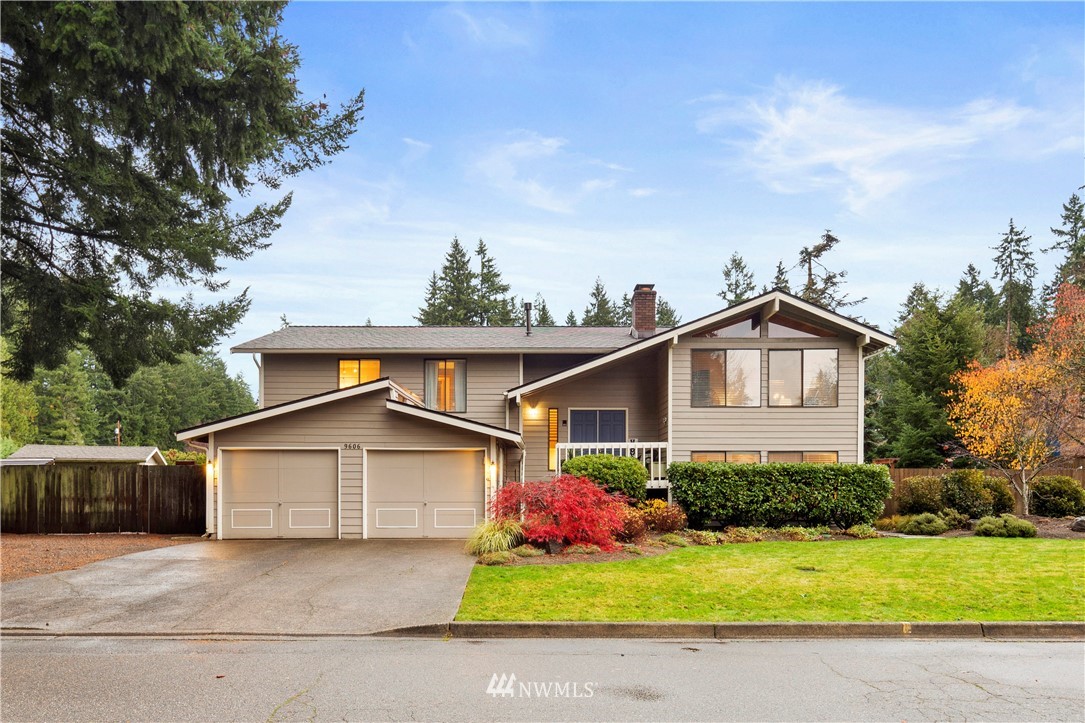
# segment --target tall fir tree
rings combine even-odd
[[[1034,283],[1037,269],[1030,246],[1031,237],[1025,234],[1023,229],[1017,229],[1011,217],[1008,229],[994,248],[995,278],[1003,282],[998,294],[1004,321],[1005,343],[1005,356],[1010,356],[1012,350],[1027,351],[1031,345],[1027,329],[1037,317],[1033,301],[1035,292]]]
[[[805,273],[805,281],[798,295],[805,300],[832,310],[856,305],[865,301],[866,297],[850,300],[842,288],[847,275],[846,270],[832,271],[821,260],[841,242],[829,230],[825,231],[819,243],[801,249],[797,267]]]
[[[657,300],[656,313],[656,322],[658,327],[665,328],[673,328],[677,326],[681,323],[681,316],[677,313],[676,309],[660,296]]]
[[[542,327],[552,327],[556,326],[555,320],[546,303],[541,293],[537,293],[534,301],[533,308],[535,315],[535,325]]]
[[[570,310],[567,315],[564,325],[568,327],[573,327],[578,325],[577,318],[574,311]]]
[[[1045,253],[1061,251],[1066,255],[1056,271],[1055,279],[1045,288],[1045,299],[1052,300],[1059,285],[1063,283],[1070,283],[1085,290],[1085,205],[1076,193],[1063,206],[1063,211],[1061,216],[1062,224],[1060,228],[1051,227],[1051,232],[1057,239],[1051,247],[1044,249]]]
[[[902,323],[911,317],[920,309],[934,299],[934,295],[930,291],[923,282],[916,282],[912,286],[906,299],[902,305],[901,311],[898,315],[897,320],[898,325]]]
[[[436,270],[431,275],[427,285],[423,306],[419,308],[419,313],[414,317],[422,326],[439,326],[448,324],[447,320],[448,316],[446,311],[442,305],[441,290],[440,282]]]
[[[791,293],[791,287],[787,270],[784,266],[783,261],[779,260],[776,267],[771,287],[766,286],[762,288],[763,292],[777,290]]]
[[[590,293],[590,300],[584,311],[581,321],[581,326],[619,326],[618,319],[620,311],[609,297],[603,284],[598,276]]]
[[[718,295],[729,307],[752,297],[756,289],[754,281],[754,276],[744,260],[737,252],[733,252],[728,262],[722,269],[724,285]]]
[[[478,301],[478,274],[472,269],[469,254],[455,236],[446,255],[440,276],[441,281],[439,303],[446,315],[444,324],[454,326],[469,326],[477,324],[480,315]]]
[[[515,298],[509,296],[510,286],[504,282],[494,259],[489,252],[484,242],[480,237],[475,251],[480,263],[480,270],[478,274],[478,291],[476,324],[483,326],[510,326],[515,324],[519,315]]]
[[[616,326],[632,326],[632,299],[628,293],[624,293],[620,302],[617,308],[618,310],[616,315],[617,321]]]

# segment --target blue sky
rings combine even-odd
[[[366,88],[365,119],[347,151],[326,167],[293,181],[294,204],[270,249],[225,270],[234,290],[249,287],[253,308],[223,348],[278,328],[280,314],[300,324],[412,324],[429,274],[439,265],[453,235],[470,246],[483,237],[514,293],[531,298],[541,291],[557,319],[583,310],[594,278],[600,275],[613,298],[648,281],[689,320],[720,307],[721,268],[733,251],[742,254],[764,284],[781,258],[788,265],[827,228],[842,240],[829,265],[848,270],[848,291],[870,299],[853,312],[888,330],[912,282],[950,289],[970,261],[990,275],[992,250],[1011,217],[1033,235],[1042,277],[1049,277],[1058,259],[1042,254],[1065,201],[1085,180],[1085,7],[1080,3],[803,3],[410,4],[305,2],[289,5],[280,32],[301,48],[301,89],[336,102]],[[256,380],[250,359],[234,355],[229,366]]]

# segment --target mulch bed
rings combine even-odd
[[[200,537],[129,533],[111,534],[62,535],[10,534],[0,534],[0,581],[8,581],[73,569],[98,561],[137,552],[198,541]]]

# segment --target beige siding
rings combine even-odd
[[[385,405],[386,397],[378,392],[311,408],[246,425],[214,434],[215,450],[227,447],[284,448],[331,448],[340,450],[341,510],[343,537],[359,538],[362,534],[362,449],[343,449],[346,444],[355,444],[367,448],[488,448],[489,437],[389,411]]]
[[[840,462],[856,462],[858,454],[859,355],[853,338],[807,340],[789,339],[698,339],[683,337],[673,351],[672,461],[688,461],[692,451],[836,451]],[[761,348],[761,408],[694,408],[690,406],[690,352],[691,348],[734,349]],[[839,348],[838,406],[830,408],[788,408],[768,407],[768,349],[810,349],[814,348]]]
[[[547,410],[554,407],[559,410],[559,442],[568,442],[569,409],[627,409],[627,436],[644,441],[658,441],[659,423],[658,361],[655,353],[649,352],[604,368],[597,372],[542,390],[524,400],[524,439],[526,447],[526,480],[546,479],[554,474],[547,469],[548,456],[547,443]]]
[[[576,366],[597,357],[599,355],[583,354],[553,354],[549,355],[537,354],[524,354],[524,374],[523,383],[529,383],[550,375]]]
[[[341,355],[327,354],[264,354],[264,387],[266,400],[262,400],[262,406],[269,406],[336,389],[338,384],[338,362]],[[479,355],[465,356],[450,353],[448,358],[466,358],[467,410],[462,416],[485,423],[500,426],[505,424],[505,391],[519,384],[519,355]],[[374,355],[365,358],[378,358],[381,362],[381,375],[390,378],[421,397],[424,393],[424,372],[425,360],[435,355]]]

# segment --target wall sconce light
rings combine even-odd
[[[493,461],[489,461],[486,466],[486,471],[487,481],[492,484],[496,481],[497,475],[497,464]]]
[[[526,409],[527,417],[531,419],[537,419],[540,417],[541,413],[540,409],[537,403],[535,404],[528,404]]]
[[[208,460],[205,466],[207,480],[213,482],[215,477],[215,469],[213,461]]]

